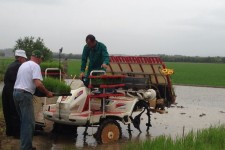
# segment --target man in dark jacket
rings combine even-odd
[[[16,50],[15,52],[15,56],[16,60],[8,66],[4,78],[4,86],[2,94],[3,113],[4,115],[6,127],[6,135],[8,136],[12,136],[19,137],[20,129],[20,119],[16,110],[13,98],[13,94],[14,86],[16,79],[18,70],[21,64],[26,61],[27,57],[25,51],[23,50]]]
[[[87,71],[87,76],[89,75],[92,70],[104,70],[108,67],[109,63],[109,54],[108,54],[106,46],[102,43],[97,41],[93,35],[88,35],[86,38],[86,44],[83,49],[82,57],[81,70],[80,70],[81,72],[80,77],[83,77],[84,75],[85,70],[88,59],[89,59],[89,63]]]

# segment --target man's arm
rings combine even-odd
[[[107,68],[107,67],[109,64],[109,55],[107,49],[107,48],[104,44],[103,46],[102,55],[103,58],[103,62],[102,67]]]
[[[88,52],[88,48],[87,50],[86,46],[84,46],[82,55],[81,68],[80,70],[83,77],[85,70],[86,66],[89,53]]]
[[[36,79],[32,80],[34,81],[36,88],[38,88],[41,92],[45,93],[47,97],[53,97],[53,93],[49,91],[46,89],[41,81],[42,80]]]

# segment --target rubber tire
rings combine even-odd
[[[99,127],[98,128],[96,136],[96,139],[99,144],[104,144],[113,142],[118,140],[121,139],[122,135],[122,130],[119,123],[115,120],[111,119],[106,119],[101,122]],[[117,128],[119,133],[118,134],[120,135],[116,135],[119,137],[117,138],[112,140],[108,139],[110,141],[108,142],[104,141],[104,139],[102,139],[103,133],[105,128],[109,126],[110,125],[112,125]]]

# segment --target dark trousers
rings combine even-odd
[[[13,97],[13,86],[4,86],[2,94],[2,99],[3,111],[6,127],[6,135],[9,136],[19,136],[20,132],[20,118],[16,109]]]

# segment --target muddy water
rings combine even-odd
[[[40,135],[34,136],[33,144],[37,149],[44,150],[52,149],[53,150],[60,150],[65,148],[70,149],[102,149],[106,150],[110,149],[119,149],[126,143],[131,141],[134,142],[142,141],[148,139],[150,139],[162,135],[170,135],[173,137],[181,136],[191,130],[196,130],[209,127],[212,125],[216,125],[220,124],[225,123],[225,89],[219,88],[192,87],[187,86],[175,86],[175,90],[177,95],[177,104],[172,106],[171,108],[167,109],[168,113],[166,114],[161,114],[153,113],[151,117],[152,119],[152,126],[147,134],[146,129],[145,123],[146,117],[141,118],[143,122],[141,125],[142,134],[132,127],[132,136],[129,136],[127,130],[127,126],[121,124],[123,135],[121,140],[117,142],[112,144],[108,144],[98,145],[95,140],[91,135],[96,132],[96,128],[88,128],[88,137],[84,140],[82,134],[84,130],[83,128],[78,128],[78,137],[76,138],[72,135],[56,135],[51,133],[52,123],[46,121],[46,125],[45,132],[40,133]],[[3,149],[18,149],[19,141],[11,138],[5,138],[1,143]]]

